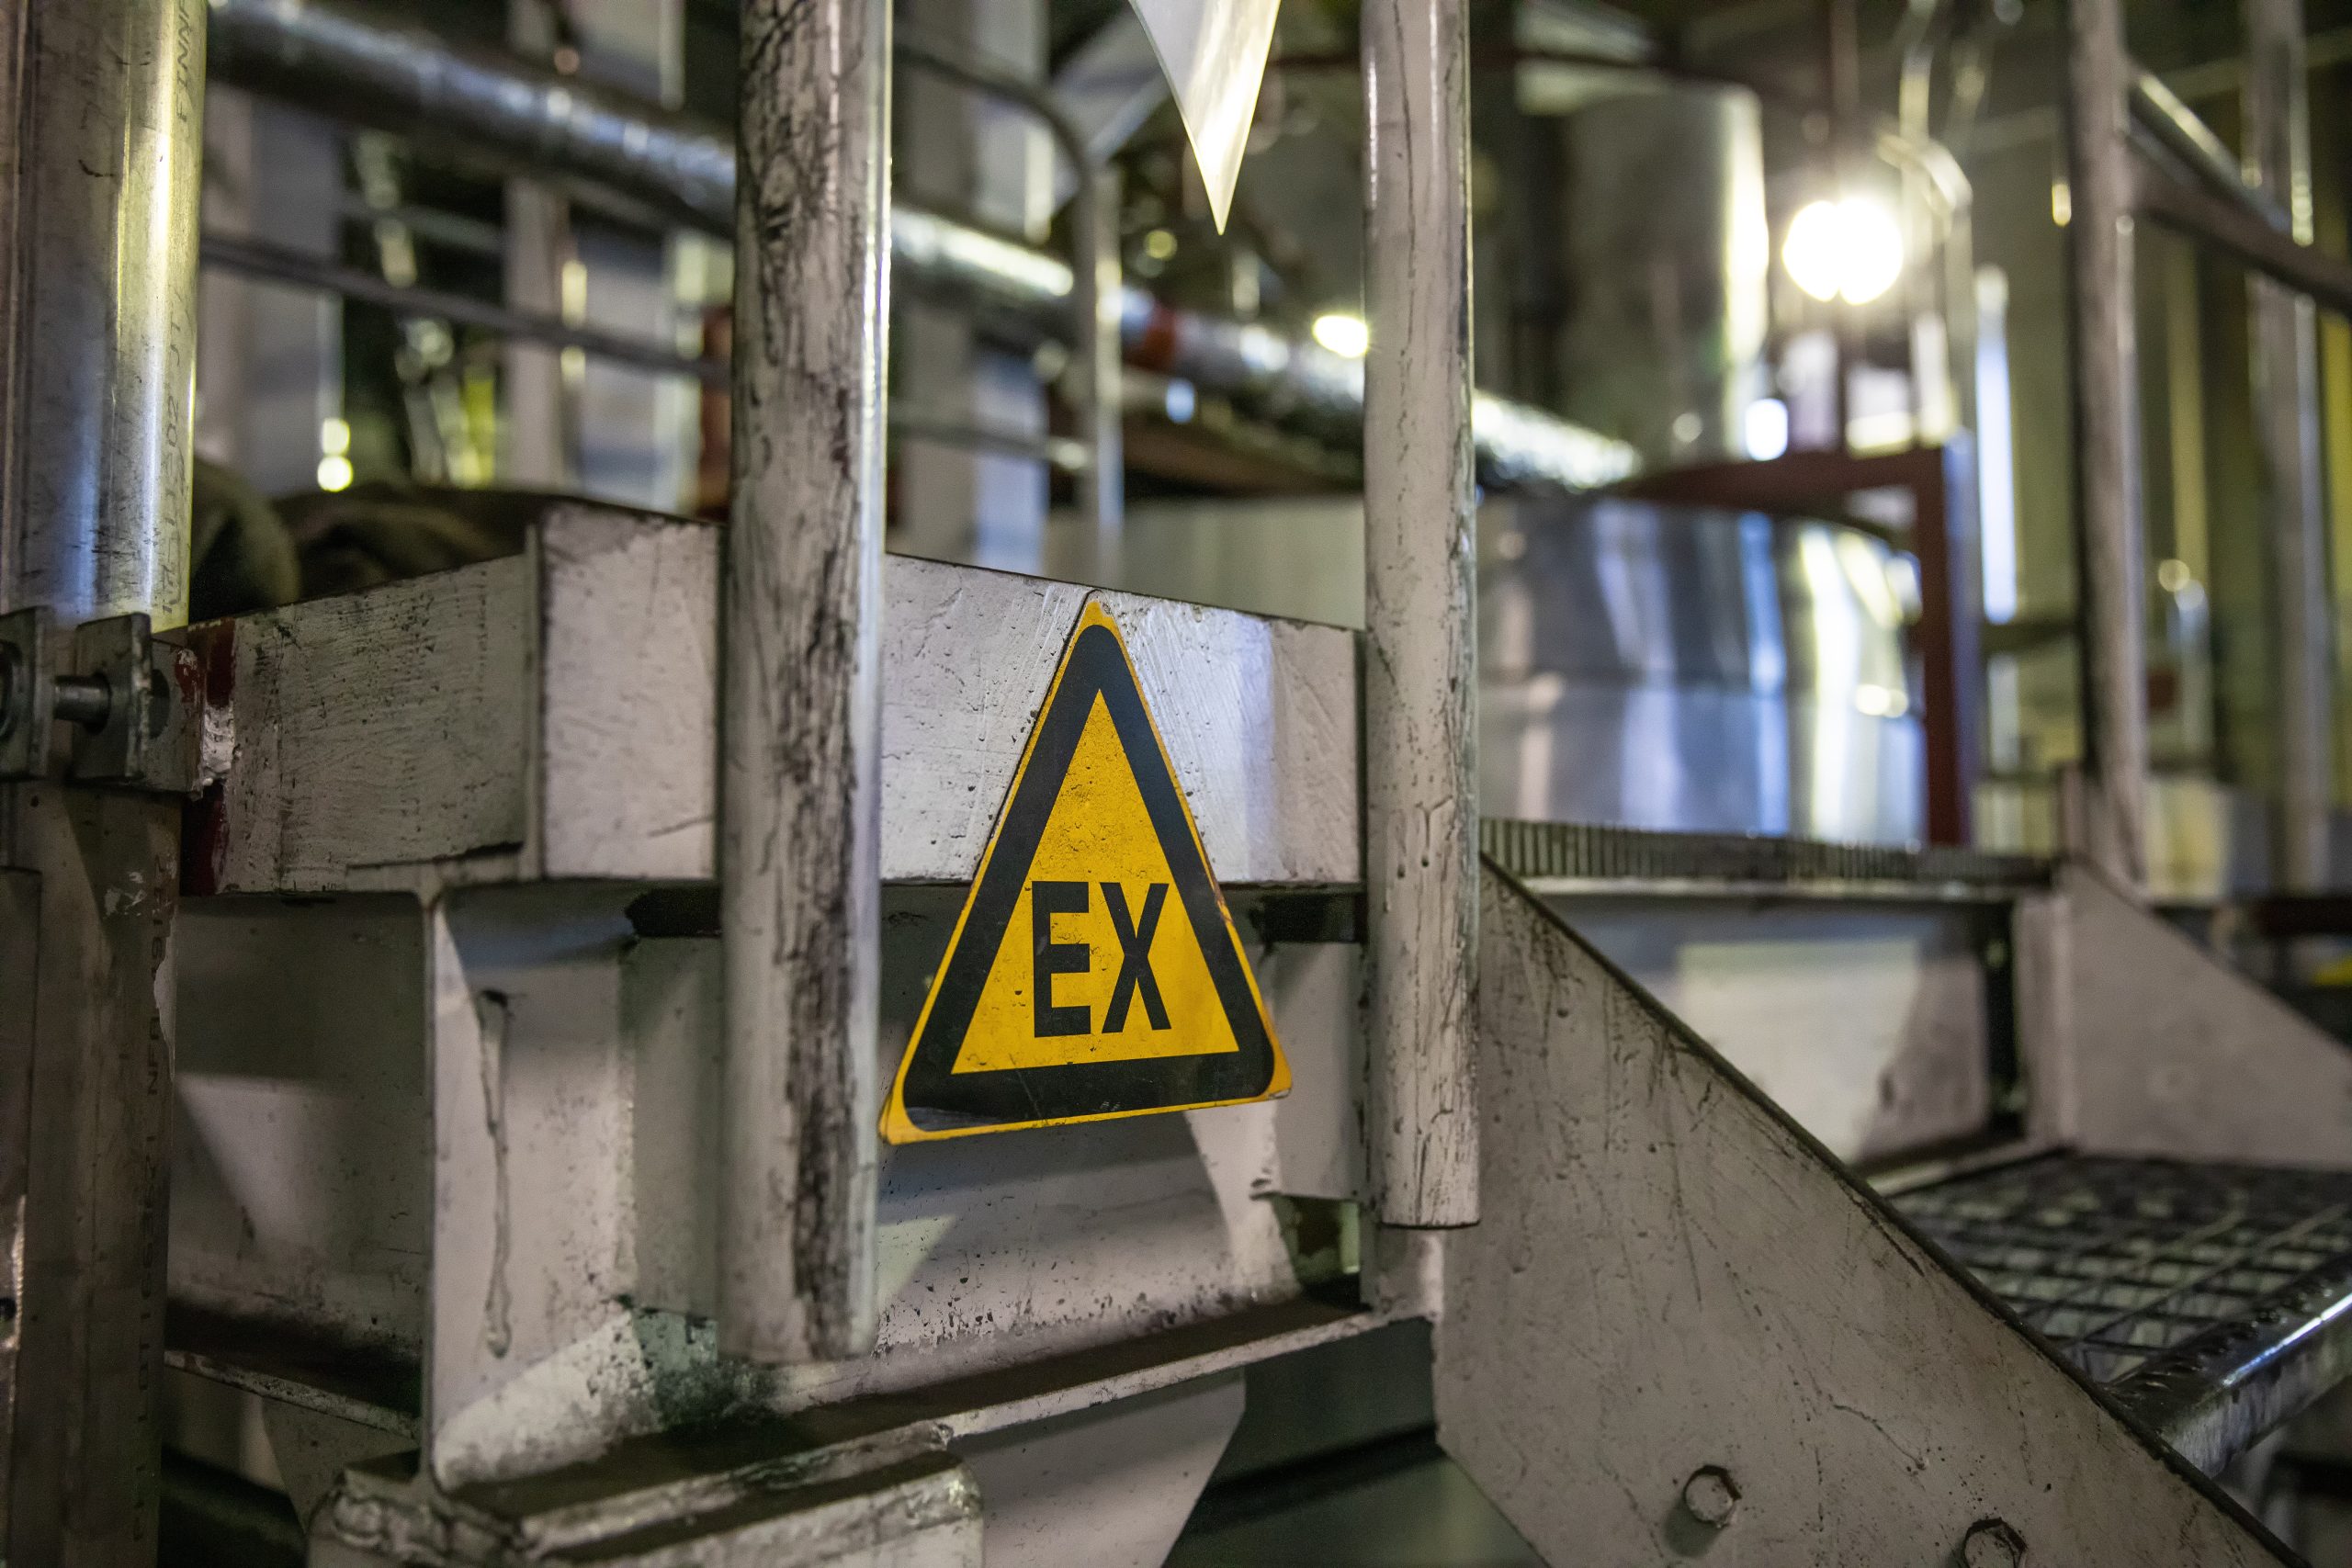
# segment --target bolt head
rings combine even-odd
[[[1710,1465],[1698,1470],[1685,1483],[1682,1491],[1682,1505],[1695,1520],[1712,1529],[1721,1529],[1730,1523],[1741,1496],[1741,1492],[1730,1473],[1722,1467]]]
[[[1979,1522],[1971,1529],[1963,1541],[1961,1556],[1965,1568],[2021,1568],[2026,1560],[2026,1544],[2020,1535],[2004,1521],[1992,1519]]]

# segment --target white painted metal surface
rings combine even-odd
[[[873,1343],[876,1076],[872,1065],[880,958],[883,476],[888,290],[890,9],[885,0],[750,0],[741,9],[731,509],[721,552],[718,868],[725,985],[719,1333],[728,1352],[768,1362],[858,1354]]]
[[[452,890],[423,908],[405,897],[198,901],[179,1011],[205,1022],[191,1032],[182,1084],[173,1295],[249,1332],[241,1351],[188,1347],[180,1365],[379,1429],[408,1429],[396,1394],[312,1383],[298,1348],[315,1345],[334,1366],[422,1359],[430,1473],[452,1487],[579,1461],[631,1435],[738,1411],[805,1409],[1037,1363],[1297,1300],[1301,1271],[1276,1194],[1351,1196],[1363,1190],[1356,1130],[1353,947],[1294,943],[1251,953],[1300,1081],[1283,1102],[888,1151],[879,1176],[879,1350],[872,1357],[774,1372],[719,1359],[708,1323],[717,1300],[720,955],[712,937],[638,937],[624,912],[642,889],[605,883]],[[913,890],[891,897],[878,1061],[896,1061],[953,922],[954,899]],[[1120,1372],[1086,1393],[985,1418],[1012,1425],[1163,1385]]]
[[[595,1563],[601,1568],[981,1568],[981,1524],[977,1493],[968,1473],[945,1454],[901,1448],[897,1453],[858,1456],[803,1472],[713,1479],[691,1498],[621,1498],[609,1509],[560,1509],[520,1522],[479,1506],[459,1508],[455,1518],[413,1506],[405,1490],[365,1471],[354,1472],[328,1502],[312,1534],[311,1568],[367,1568],[417,1562],[481,1563],[523,1560],[557,1565]]]
[[[2075,869],[2062,874],[2057,963],[2064,980],[2058,1002],[2057,1081],[2037,1090],[2056,1096],[2061,1134],[2088,1152],[2341,1168],[2352,1166],[2352,1052],[2259,986],[2124,897],[2093,871]]]
[[[1876,1162],[1984,1133],[1994,1109],[1989,1068],[1994,1046],[1984,931],[1990,911],[1914,906],[1747,903],[1569,898],[1551,902],[1574,929],[1714,1048],[1840,1159]]]
[[[171,1292],[176,1302],[352,1346],[389,1348],[412,1357],[424,1340],[431,1240],[433,1130],[427,1088],[423,924],[413,898],[376,896],[296,906],[264,897],[188,901],[177,930],[180,1006],[171,1178]]]
[[[1243,1413],[1243,1378],[1235,1371],[1154,1393],[965,1442],[957,1450],[979,1487],[984,1513],[984,1561],[988,1568],[1161,1568]]]
[[[264,892],[413,887],[426,867],[453,881],[606,877],[700,881],[714,874],[717,532],[706,526],[582,505],[559,509],[536,532],[533,554],[209,627],[228,702],[229,778],[199,836],[204,890]],[[1359,880],[1354,639],[1343,631],[1108,593],[1216,873],[1224,883],[1351,884]],[[883,570],[882,879],[892,882],[969,880],[1086,589],[893,556]]]
[[[2079,1380],[2007,1321],[1723,1061],[1505,879],[1487,875],[1480,993],[1485,1220],[1445,1237],[1446,1311],[1437,1329],[1440,1438],[1534,1546],[1555,1563],[1647,1565],[1703,1551],[1710,1564],[1953,1562],[1972,1528],[1999,1518],[2022,1537],[2031,1562],[2265,1563],[2286,1561],[2216,1489],[2109,1413]],[[1682,1503],[1686,1480],[1711,1465],[1728,1472],[1739,1495],[1728,1522],[1710,1529]]]
[[[1372,346],[1365,366],[1364,849],[1371,1081],[1366,1111],[1378,1215],[1396,1225],[1460,1225],[1477,1219],[1477,1140],[1470,998],[1477,961],[1475,556],[1470,422],[1468,20],[1461,0],[1373,0],[1362,24],[1369,132],[1365,293]]]

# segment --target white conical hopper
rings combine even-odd
[[[1255,110],[1280,0],[1132,0],[1168,77],[1198,163],[1218,231],[1224,230]]]

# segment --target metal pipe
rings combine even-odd
[[[223,80],[334,116],[435,141],[462,155],[580,177],[645,208],[715,233],[733,233],[734,147],[729,138],[687,118],[495,52],[462,49],[345,0],[217,0],[209,11],[216,69]],[[1128,361],[1253,403],[1261,412],[1344,434],[1362,428],[1363,367],[1305,340],[1170,308],[1124,284],[1113,297]],[[1032,335],[1064,329],[1076,285],[1071,267],[1056,258],[931,213],[900,207],[891,213],[890,248],[899,287],[982,310],[1001,330]],[[1475,425],[1480,479],[1488,485],[1595,488],[1627,477],[1636,465],[1633,448],[1531,406],[1481,395]]]
[[[408,130],[460,152],[495,150],[506,158],[611,186],[634,200],[715,233],[732,233],[736,175],[734,141],[594,82],[542,71],[500,51],[460,45],[371,6],[342,0],[215,0],[208,11],[213,69],[225,82],[304,105],[342,119]]]
[[[12,1562],[121,1568],[155,1562],[172,1071],[173,924],[177,908],[179,802],[138,792],[28,784],[0,787],[0,864],[35,874],[36,931],[20,905],[6,915],[12,948],[38,936],[36,974],[2,1005],[31,1027],[6,1032],[11,1059],[0,1065],[0,1190],[17,1358],[8,1403],[29,1416],[6,1435],[0,1556]],[[14,317],[0,407],[8,467],[0,475],[0,608],[48,607],[63,626],[137,613],[167,629],[187,617],[205,0],[111,0],[96,4],[0,4],[0,154],[10,250],[0,257]]]
[[[1478,1130],[1471,1003],[1477,951],[1475,570],[1470,288],[1468,24],[1465,0],[1368,0],[1362,25],[1368,130],[1365,293],[1371,344],[1364,386],[1366,630],[1363,682],[1369,1148],[1376,1213],[1385,1224],[1416,1227],[1466,1226],[1478,1219]]]
[[[2066,59],[2072,217],[2068,232],[2074,302],[2080,630],[2088,772],[2087,853],[2121,888],[2136,893],[2144,888],[2147,747],[2144,633],[2144,569],[2141,501],[2127,91],[2130,82],[2119,0],[2069,0]]]
[[[887,321],[889,22],[888,0],[746,0],[741,12],[741,167],[734,338],[732,511],[723,547],[720,864],[725,1096],[718,1336],[726,1352],[768,1362],[862,1356],[876,1335],[876,1044],[880,952],[880,602]]]
[[[2322,472],[2317,337],[2312,302],[2266,277],[2251,282],[2256,423],[2263,465],[2278,707],[2280,846],[2275,878],[2290,891],[2317,890],[2329,883],[2333,771],[2334,644]],[[2307,244],[2311,236],[2311,161],[2302,0],[2245,0],[2248,54],[2245,119],[2262,189],[2289,220],[2287,237]]]
[[[2236,155],[2171,88],[2151,72],[2135,71],[2132,77],[2131,105],[2132,121],[2160,145],[2210,192],[2241,208],[2257,220],[2284,232],[2290,226],[2286,209],[2260,186],[2249,183]]]
[[[2134,209],[2191,239],[2220,249],[2251,269],[2313,299],[2318,305],[2338,314],[2352,317],[2352,266],[2257,220],[2243,207],[2185,179],[2167,164],[2135,147],[2131,164]]]
[[[430,317],[480,329],[510,339],[580,350],[590,355],[658,373],[690,377],[717,386],[729,383],[728,367],[720,361],[683,355],[668,345],[571,325],[559,318],[513,309],[470,296],[390,282],[379,276],[277,245],[220,234],[205,234],[200,246],[204,266],[316,290],[379,306],[405,317]]]

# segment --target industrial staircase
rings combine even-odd
[[[2291,1562],[2212,1476],[2339,1380],[2352,1339],[2352,1054],[2090,873],[2007,858],[1487,822],[1477,1006],[1482,1220],[1453,1231],[1392,1232],[1364,1221],[1353,716],[1350,634],[1122,594],[1113,608],[1266,988],[1297,1087],[1280,1102],[888,1150],[880,1176],[881,1344],[860,1360],[767,1370],[720,1356],[711,1335],[716,906],[710,896],[712,534],[676,521],[570,503],[540,519],[522,557],[198,629],[235,760],[189,833],[169,1357],[184,1407],[210,1387],[256,1411],[319,1562],[1152,1562],[1168,1550],[1238,1416],[1248,1367],[1430,1317],[1440,1442],[1548,1562],[1651,1563],[1702,1551],[1755,1562]],[[1084,589],[896,558],[885,577],[885,1046],[899,1050]],[[1719,1055],[1660,996],[1722,1035]]]

